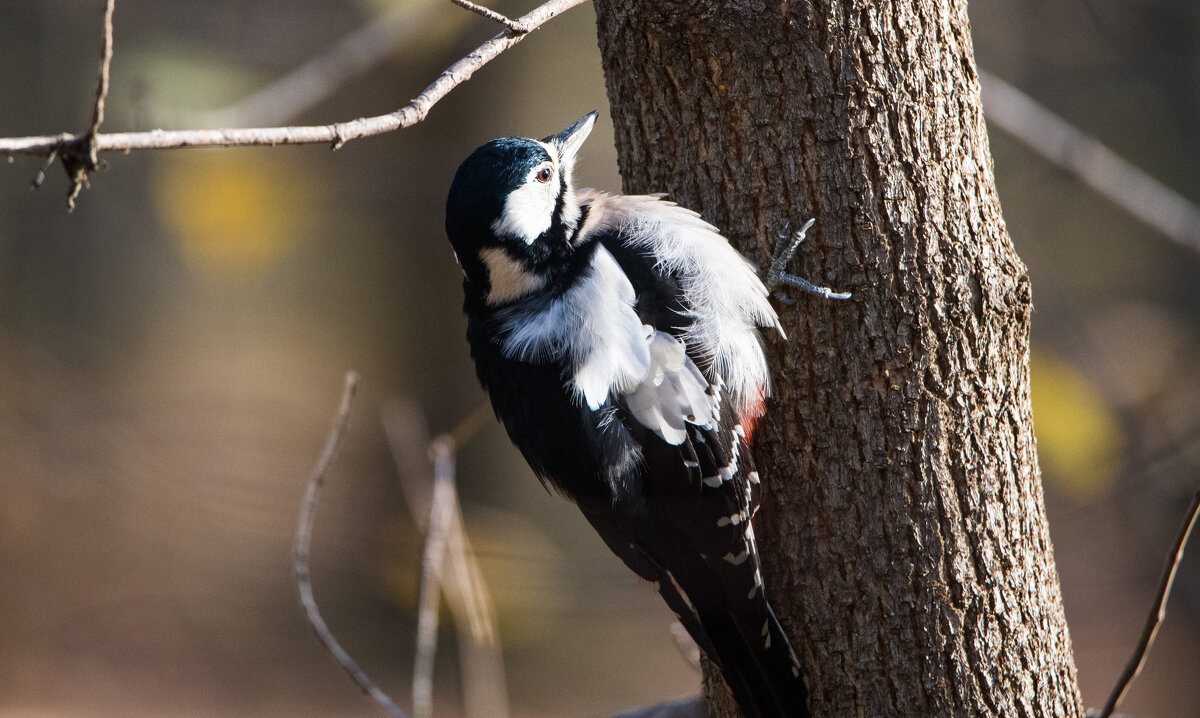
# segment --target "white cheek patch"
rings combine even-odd
[[[553,181],[542,183],[532,180],[510,193],[506,199],[501,215],[492,223],[491,228],[497,236],[517,238],[530,245],[550,227],[557,197],[557,187]]]
[[[539,289],[545,284],[545,277],[529,271],[502,249],[490,246],[480,251],[479,257],[488,269],[490,289],[486,298],[488,304],[494,306],[510,302]]]

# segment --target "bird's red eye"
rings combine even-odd
[[[535,177],[539,182],[544,183],[548,182],[551,178],[552,174],[552,170],[548,167],[545,167],[538,171]]]

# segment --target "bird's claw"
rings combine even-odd
[[[808,280],[785,271],[800,246],[806,237],[807,231],[815,224],[815,219],[810,219],[794,233],[788,234],[789,224],[785,226],[784,231],[777,239],[772,260],[767,273],[766,284],[768,291],[787,305],[793,302],[781,290],[786,286],[794,287],[827,299],[851,299],[851,292],[836,292],[830,288],[817,285]]]

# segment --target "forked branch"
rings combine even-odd
[[[383,134],[411,126],[423,120],[434,105],[456,87],[470,79],[474,72],[523,39],[527,34],[568,9],[582,4],[587,0],[549,0],[526,15],[504,24],[508,28],[450,66],[410,103],[388,114],[317,126],[302,126],[184,130],[169,131],[163,130],[100,134],[90,138],[97,152],[220,146],[250,146],[327,143],[336,149],[350,140]],[[62,157],[64,148],[80,146],[89,141],[85,133],[80,135],[67,134],[0,139],[0,155],[29,155],[47,157],[56,152]]]
[[[523,24],[519,21],[515,21],[502,14],[496,12],[468,0],[451,0],[452,3],[502,25],[517,34],[523,34],[528,32],[533,29]]]

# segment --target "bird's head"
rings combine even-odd
[[[593,111],[561,132],[540,140],[512,137],[495,139],[478,148],[460,165],[452,184],[446,206],[446,232],[469,282],[492,306],[509,302],[543,287],[556,266],[571,254],[570,242],[580,218],[580,208],[570,181],[576,153],[591,130],[598,114]]]

